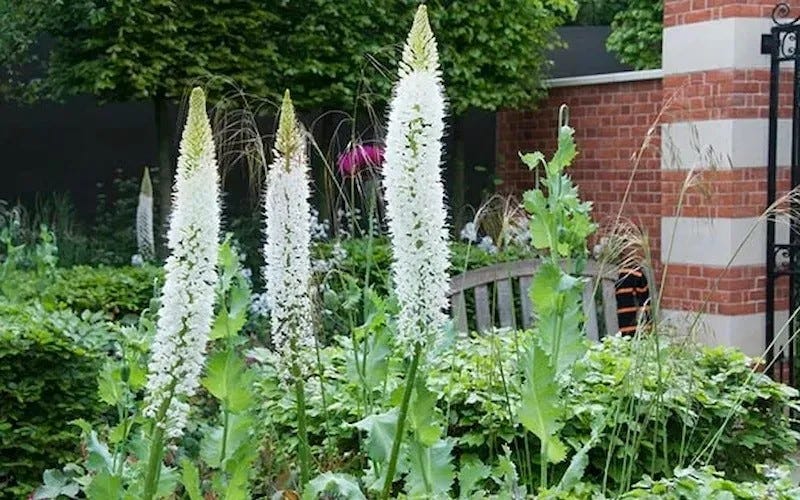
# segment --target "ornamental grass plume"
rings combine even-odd
[[[392,270],[395,291],[401,308],[398,321],[398,342],[410,349],[417,343],[429,343],[446,323],[447,293],[449,286],[449,251],[441,163],[445,110],[444,88],[441,82],[436,43],[428,21],[426,6],[422,5],[417,12],[403,52],[399,72],[400,79],[395,88],[389,114],[383,173],[389,234],[392,242],[393,259]]]
[[[153,419],[169,438],[180,438],[185,427],[189,410],[188,399],[196,392],[205,360],[205,349],[212,322],[217,277],[216,266],[219,246],[220,216],[218,170],[211,127],[206,112],[205,96],[201,88],[194,88],[190,97],[188,115],[181,142],[173,192],[173,205],[167,237],[167,244],[170,254],[165,263],[165,282],[163,287],[156,333],[152,345],[148,373],[145,415]]]
[[[308,375],[308,367],[314,364],[315,342],[312,329],[312,302],[310,291],[312,272],[310,252],[311,236],[311,214],[306,139],[296,118],[288,89],[282,103],[275,144],[274,159],[269,168],[265,196],[266,241],[264,246],[266,299],[270,312],[270,326],[272,343],[279,360],[284,380],[294,382],[298,425],[300,473],[301,486],[308,482],[310,475],[310,454],[306,426],[304,378]]]
[[[155,256],[153,226],[153,193],[150,175],[149,168],[145,167],[141,183],[136,214],[136,231],[138,252],[140,257],[146,262],[153,260]]]

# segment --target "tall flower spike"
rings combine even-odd
[[[144,261],[152,261],[155,255],[153,229],[153,194],[149,168],[145,167],[141,183],[136,215],[136,231],[138,252]]]
[[[273,161],[269,168],[265,196],[265,234],[266,240],[264,248],[266,297],[270,311],[271,333],[272,342],[276,352],[283,362],[284,377],[289,378],[289,368],[295,364],[301,368],[306,368],[312,363],[301,361],[314,353],[314,341],[311,318],[312,314],[312,302],[310,293],[311,273],[310,245],[311,241],[308,165],[304,135],[296,118],[288,89],[282,103]]]
[[[428,20],[425,5],[419,7],[404,49],[399,71],[400,79],[395,88],[389,113],[383,174],[386,196],[388,225],[393,247],[393,277],[395,292],[401,308],[398,321],[398,341],[410,348],[417,342],[430,343],[446,322],[444,310],[447,306],[449,251],[441,163],[445,110],[444,90],[440,79],[436,44]]]
[[[146,406],[145,414],[165,426],[167,436],[174,438],[182,436],[189,410],[188,399],[196,392],[205,360],[205,350],[213,316],[220,227],[220,214],[218,170],[211,127],[206,112],[205,96],[201,89],[195,88],[191,93],[187,120],[182,136],[173,192],[173,206],[166,240],[170,253],[165,264],[165,282],[162,290],[161,305],[148,371]]]

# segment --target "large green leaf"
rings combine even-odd
[[[354,424],[356,428],[367,432],[367,438],[366,443],[368,456],[373,460],[381,463],[389,459],[391,450],[397,427],[398,417],[399,412],[396,407],[384,413],[380,414],[371,415]]]
[[[122,381],[120,369],[115,363],[107,362],[103,367],[98,378],[98,392],[101,400],[111,406],[116,406],[122,399],[124,391],[124,385]]]
[[[566,448],[559,438],[558,433],[562,426],[563,405],[559,398],[559,387],[556,380],[556,373],[547,355],[535,341],[525,355],[526,368],[526,375],[522,390],[522,397],[519,412],[520,421],[524,427],[536,435],[544,444],[548,461],[555,463],[562,461],[566,456]]]
[[[121,498],[123,493],[122,482],[121,478],[108,471],[104,471],[95,475],[85,492],[89,500],[117,500]]]
[[[359,487],[356,479],[351,476],[344,474],[337,474],[330,472],[326,472],[310,481],[306,486],[302,496],[303,500],[318,500],[323,494],[327,498],[333,496],[338,499],[343,500],[367,500]]]
[[[574,139],[574,130],[568,126],[563,126],[559,128],[558,137],[558,147],[556,152],[551,160],[547,165],[547,171],[548,177],[554,177],[560,175],[565,168],[569,166],[577,154],[577,151]]]
[[[230,414],[227,431],[227,439],[225,442],[225,456],[223,457],[222,449],[223,441],[223,427],[219,426],[207,428],[201,441],[200,452],[201,459],[209,466],[213,468],[218,468],[223,465],[223,461],[234,455],[241,446],[245,445],[251,438],[251,433],[253,422],[251,417],[239,414]]]
[[[545,352],[553,356],[558,353],[557,357],[553,363],[557,374],[561,374],[572,367],[576,361],[584,355],[589,347],[582,326],[584,316],[582,307],[580,303],[581,293],[565,293],[564,307],[559,315],[552,314],[539,317],[536,327],[537,335],[536,340]]]
[[[492,475],[492,469],[478,458],[473,456],[461,456],[460,465],[458,474],[459,494],[459,498],[463,500],[469,499],[475,493],[482,490],[481,483]]]
[[[86,467],[90,470],[96,472],[105,472],[114,470],[113,458],[106,444],[100,441],[96,432],[93,429],[88,436],[87,448],[89,453],[86,463]]]
[[[558,292],[563,273],[561,269],[551,262],[545,262],[539,268],[533,278],[529,294],[534,309],[539,316],[553,314],[556,310],[559,304],[560,296]]]
[[[214,354],[208,362],[207,373],[202,382],[204,387],[215,397],[220,400],[227,410],[233,412],[240,412],[246,410],[253,402],[251,387],[252,378],[244,362],[235,351],[231,350]]]
[[[181,482],[187,495],[189,496],[190,500],[203,500],[202,492],[200,486],[200,482],[199,473],[196,465],[187,459],[183,459],[181,463],[182,474],[181,475]]]
[[[425,446],[430,446],[438,441],[441,433],[441,428],[436,421],[436,412],[437,394],[430,390],[426,385],[424,380],[421,377],[417,379],[416,388],[410,404],[408,416],[411,428],[416,434],[416,438]]]
[[[449,440],[441,440],[430,446],[426,446],[414,439],[405,449],[409,465],[409,471],[405,478],[405,489],[411,499],[447,498],[455,478],[455,472],[452,455],[453,443]]]

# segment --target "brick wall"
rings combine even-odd
[[[582,198],[594,202],[594,217],[600,224],[616,219],[633,174],[630,192],[622,213],[648,232],[656,257],[659,249],[661,203],[659,127],[653,127],[662,108],[663,98],[660,79],[553,88],[546,99],[538,104],[536,110],[499,112],[497,120],[497,173],[503,182],[501,189],[507,192],[519,193],[533,186],[533,175],[519,160],[518,153],[540,150],[549,156],[555,151],[558,109],[562,103],[569,105],[569,124],[574,128],[579,155],[569,172],[579,187]]]
[[[735,2],[728,0],[672,0],[665,3],[664,10],[664,23],[666,27],[736,17],[765,17],[769,16],[776,4],[776,0],[739,0]]]

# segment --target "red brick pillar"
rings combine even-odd
[[[661,255],[667,278],[662,304],[666,316],[675,316],[686,311],[704,311],[701,340],[716,344],[735,345],[752,355],[761,355],[765,346],[765,223],[759,218],[766,206],[767,121],[768,109],[769,56],[760,55],[760,37],[772,27],[770,16],[775,0],[665,0],[664,21],[663,85],[665,102],[669,107],[662,130],[661,181],[662,188]],[[688,176],[696,186],[682,196]],[[787,154],[779,154],[779,165],[787,165]],[[780,123],[780,135],[788,133],[787,123]]]

